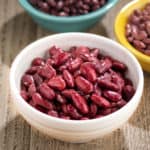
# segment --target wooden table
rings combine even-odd
[[[150,74],[144,72],[145,78],[145,86],[142,100],[136,112],[128,122],[122,128],[117,130],[111,134],[104,137],[85,144],[71,144],[58,141],[50,138],[40,133],[36,130],[31,128],[22,117],[20,117],[13,106],[12,101],[10,94],[9,83],[9,72],[10,66],[15,57],[20,51],[24,47],[35,40],[42,37],[53,33],[48,32],[36,25],[28,15],[24,11],[18,4],[17,0],[0,0],[0,150],[67,150],[109,150],[150,150]],[[121,0],[106,16],[102,21],[90,30],[88,32],[94,33],[99,35],[103,35],[114,39],[114,35],[113,30],[114,19],[117,13],[124,5],[131,0]]]

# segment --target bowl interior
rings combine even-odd
[[[149,63],[150,65],[150,56],[148,56],[140,52],[130,44],[125,36],[125,28],[129,15],[136,9],[140,9],[144,7],[148,2],[150,2],[149,0],[139,1],[141,0],[136,0],[134,1],[133,1],[129,3],[123,8],[122,9],[119,13],[117,17],[116,16],[115,24],[114,29],[115,27],[115,32],[116,36],[120,43],[130,50],[138,59],[145,62],[145,63]]]
[[[80,21],[83,19],[86,19],[84,20],[88,19],[93,18],[100,15],[100,14],[104,14],[119,1],[117,0],[108,0],[108,1],[104,6],[97,10],[84,15],[76,16],[63,17],[50,15],[50,14],[43,13],[43,12],[38,10],[31,5],[28,1],[29,0],[19,0],[19,2],[24,9],[28,11],[32,14],[41,18],[44,18],[46,20],[50,20],[67,22],[71,22]]]
[[[37,41],[28,46],[23,50],[21,52],[16,58],[12,65],[10,73],[10,83],[13,96],[14,95],[15,99],[14,99],[16,103],[20,103],[20,106],[22,106],[21,111],[25,111],[28,115],[32,117],[30,114],[32,113],[36,114],[37,117],[32,118],[35,119],[41,119],[43,123],[47,124],[48,127],[50,123],[51,125],[56,126],[62,129],[71,130],[94,130],[100,127],[99,125],[101,124],[102,128],[108,127],[108,119],[110,122],[115,120],[117,125],[117,120],[113,117],[117,117],[117,119],[125,112],[131,112],[130,108],[134,107],[134,103],[138,103],[140,99],[142,93],[143,87],[143,74],[140,66],[135,57],[123,47],[117,43],[109,39],[99,36],[90,34],[80,33],[63,33],[65,34],[60,34],[47,37]],[[33,58],[40,56],[44,56],[45,52],[53,45],[55,45],[62,48],[66,50],[72,46],[80,46],[82,45],[94,48],[94,47],[99,48],[104,55],[108,55],[116,59],[121,61],[127,65],[128,67],[127,75],[133,82],[136,92],[134,96],[130,102],[122,108],[116,112],[109,115],[105,117],[98,119],[89,120],[85,121],[81,121],[65,120],[52,117],[49,116],[39,112],[32,108],[21,98],[20,93],[20,80],[22,76],[26,70],[29,66]],[[124,118],[120,117],[120,119],[124,120]],[[92,124],[95,123],[94,126],[89,124]],[[98,121],[99,123],[96,122]]]

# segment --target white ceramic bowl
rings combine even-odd
[[[140,101],[143,90],[143,73],[141,68],[138,62],[134,56],[127,50],[123,47],[117,43],[109,39],[99,36],[90,34],[80,33],[66,33],[62,34],[59,34],[46,37],[39,40],[35,42],[23,49],[19,55],[17,56],[12,65],[10,73],[10,84],[13,101],[19,112],[29,124],[42,132],[47,134],[54,138],[65,141],[77,143],[86,142],[104,135],[111,132],[119,127],[126,122],[136,109]],[[123,62],[128,66],[128,70],[127,75],[132,79],[136,92],[132,99],[122,108],[116,112],[102,118],[90,120],[81,121],[65,120],[57,118],[52,117],[40,112],[33,108],[23,100],[19,93],[20,91],[20,81],[21,77],[25,71],[29,66],[33,58],[44,55],[46,50],[55,44],[55,45],[62,48],[67,49],[72,46],[80,46],[82,45],[92,47],[96,47],[101,49],[101,53],[109,55],[116,59],[117,59]]]

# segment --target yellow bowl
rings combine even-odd
[[[127,21],[128,18],[131,13],[136,9],[140,9],[144,7],[147,3],[150,3],[150,0],[135,0],[129,3],[124,7],[122,9],[117,16],[115,21],[115,25],[114,28],[116,36],[119,42],[123,45],[130,51],[134,54],[139,61],[142,66],[142,68],[146,71],[150,72],[150,56],[148,56],[140,52],[129,43],[126,38],[125,33],[125,28]]]

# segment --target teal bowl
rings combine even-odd
[[[108,2],[101,8],[95,11],[84,15],[67,17],[62,17],[50,15],[42,12],[33,7],[28,1],[29,0],[19,0],[20,5],[26,10],[36,23],[37,23],[42,27],[51,31],[58,32],[74,32],[84,31],[89,28],[96,24],[110,9],[111,8],[120,0],[108,0]]]

